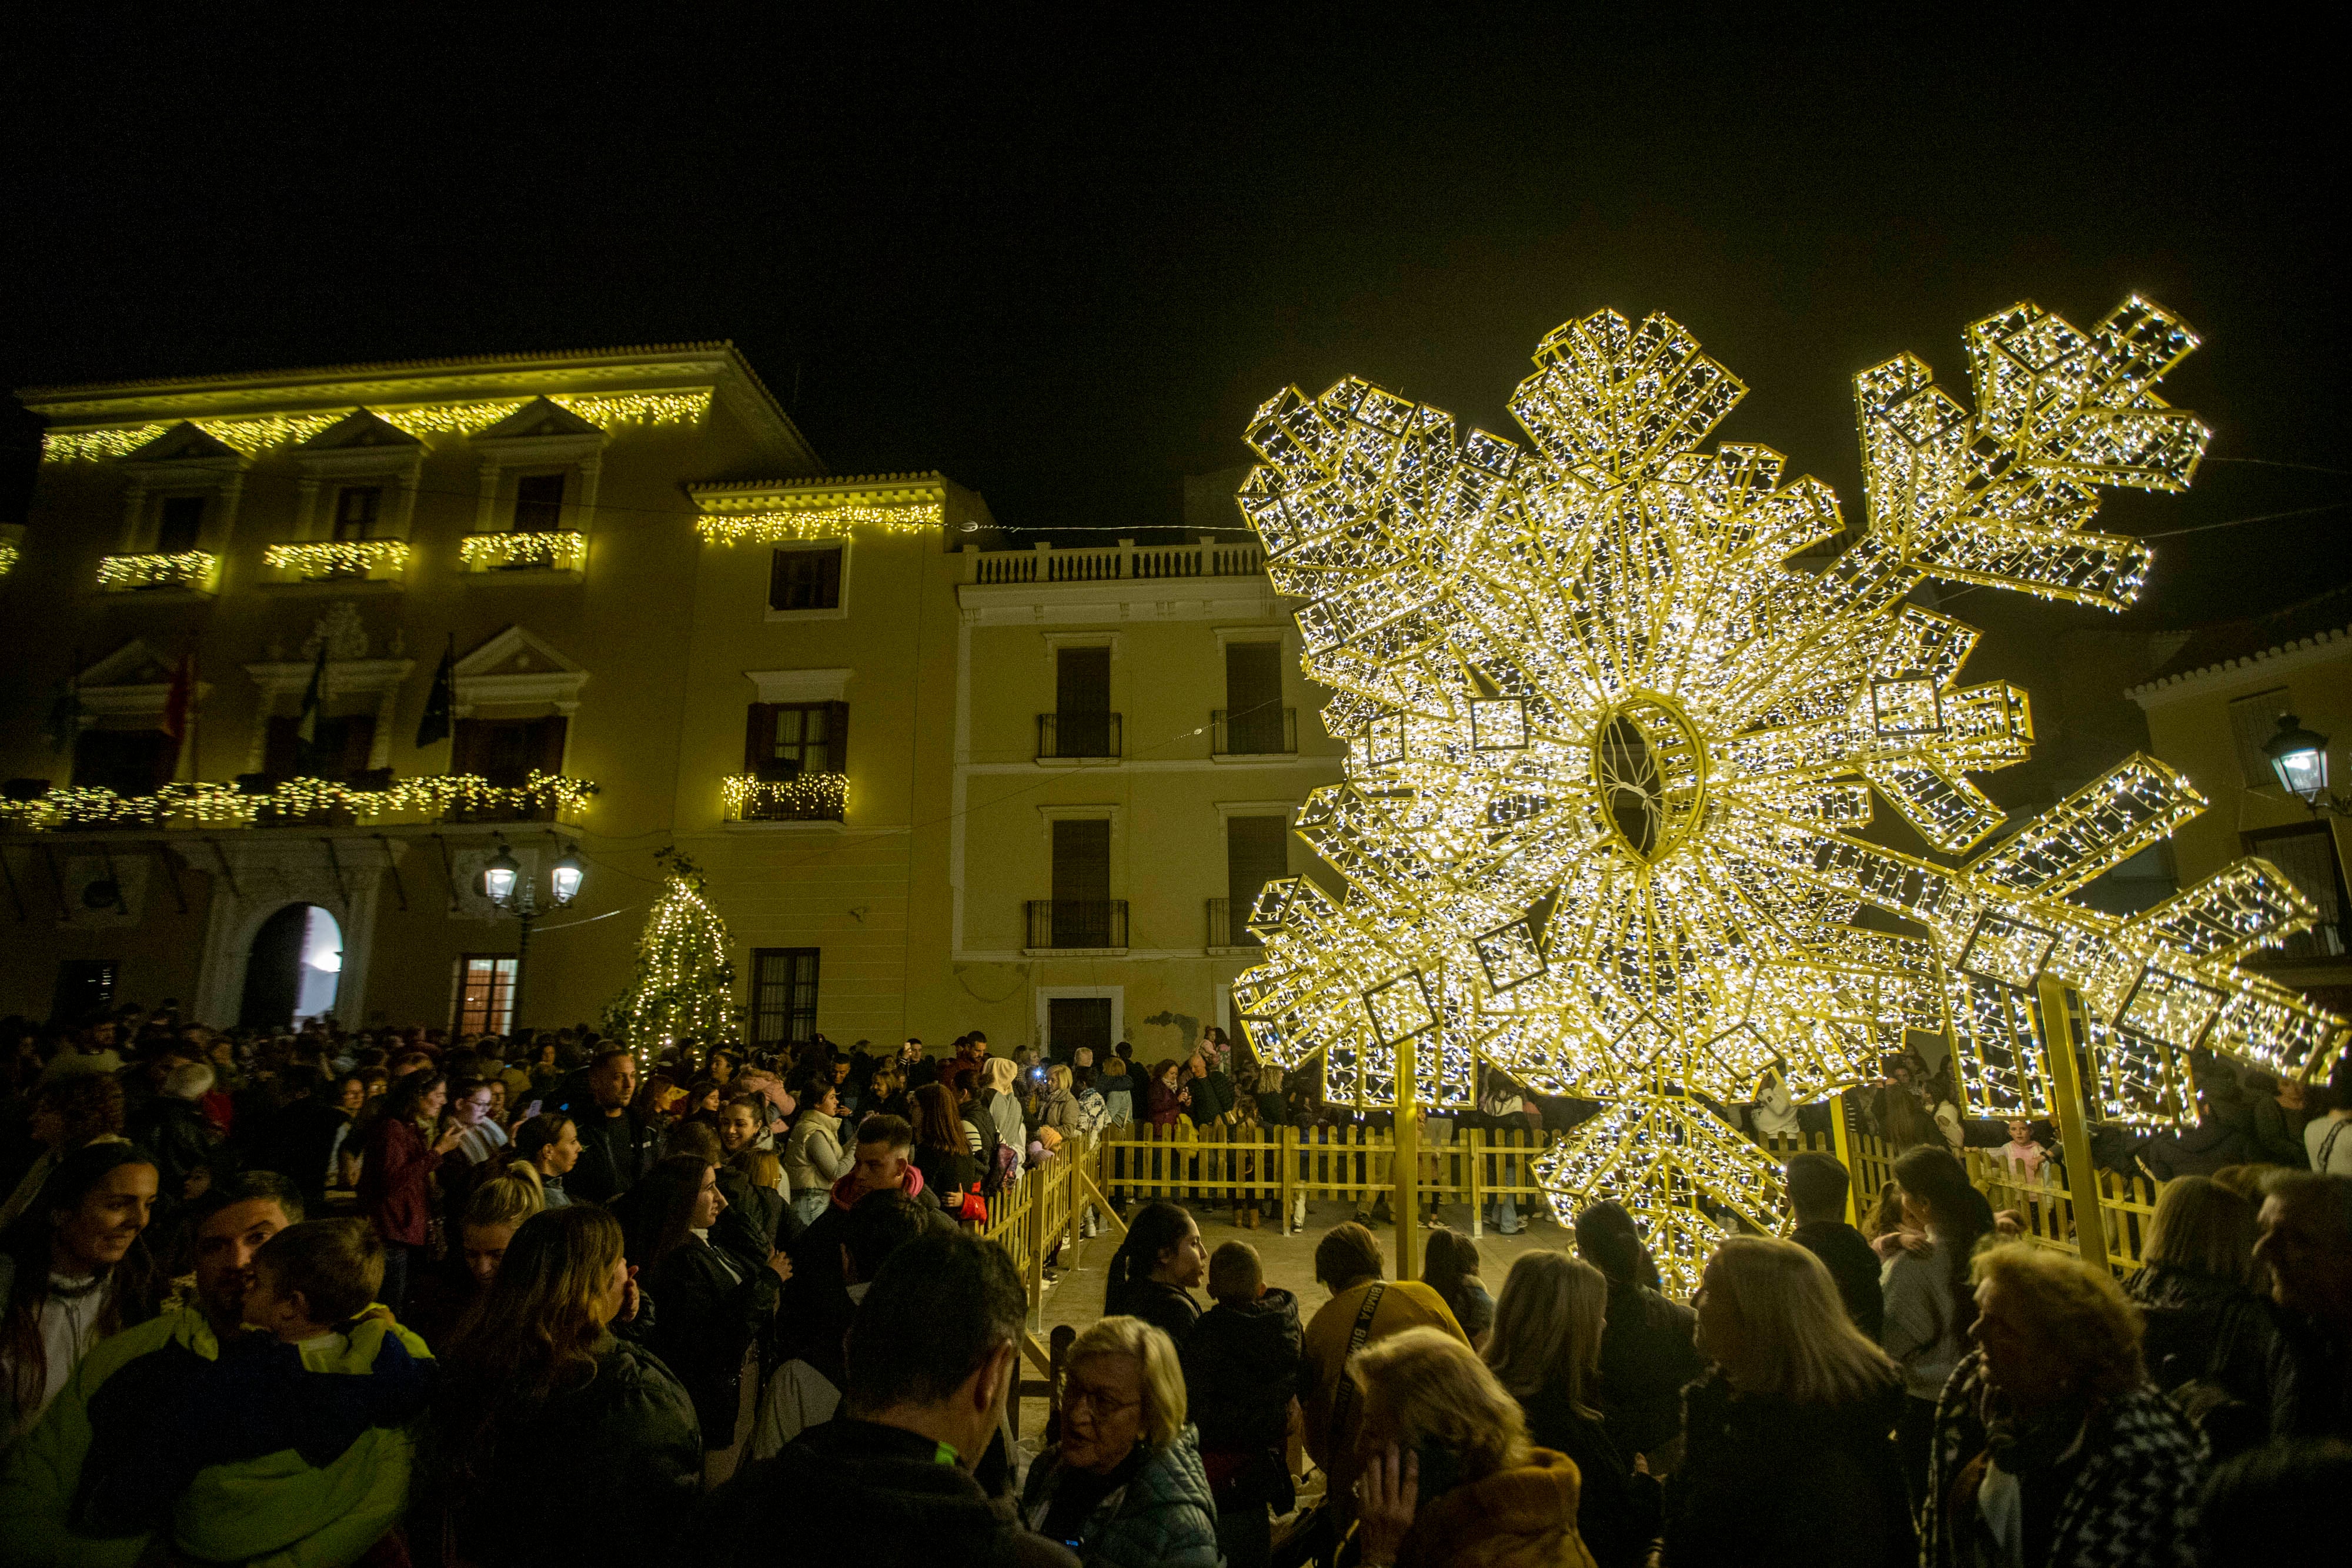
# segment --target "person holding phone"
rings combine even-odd
[[[1469,1347],[1439,1329],[1415,1327],[1366,1346],[1349,1365],[1364,1407],[1356,1538],[1360,1568],[1507,1566],[1511,1568],[1592,1568],[1593,1560],[1577,1530],[1580,1477],[1572,1460],[1530,1443],[1520,1406]]]

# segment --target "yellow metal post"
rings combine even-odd
[[[1291,1218],[1293,1206],[1293,1184],[1296,1172],[1295,1148],[1297,1129],[1286,1122],[1276,1130],[1276,1157],[1278,1163],[1278,1232],[1286,1237],[1292,1232]]]
[[[2104,1271],[2110,1268],[2097,1174],[2094,1162],[2086,1110],[2063,982],[2044,975],[2038,987],[2046,1056],[2050,1061],[2055,1115],[2064,1153],[2078,1253],[2082,1260]]]
[[[1396,1110],[1393,1137],[1392,1174],[1397,1236],[1397,1277],[1400,1281],[1418,1279],[1420,1271],[1418,1235],[1418,1202],[1420,1140],[1416,1109],[1415,1041],[1409,1038],[1399,1045],[1396,1056]]]
[[[1861,1201],[1859,1192],[1862,1177],[1855,1165],[1844,1093],[1839,1093],[1831,1100],[1832,1139],[1834,1155],[1849,1173],[1849,1191],[1845,1217],[1847,1223],[1858,1225]]]

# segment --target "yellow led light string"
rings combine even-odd
[[[2146,575],[2144,546],[2087,530],[2101,486],[2185,487],[2208,432],[2151,391],[2196,340],[2160,307],[2134,298],[2087,333],[2026,304],[1969,329],[1976,405],[1963,406],[1907,355],[1857,378],[1871,526],[1816,575],[1784,563],[1845,531],[1833,494],[1761,446],[1698,444],[1746,390],[1671,319],[1598,314],[1554,331],[1511,402],[1532,452],[1357,380],[1267,402],[1248,432],[1262,460],[1239,495],[1277,591],[1299,600],[1304,673],[1336,690],[1324,723],[1348,747],[1344,782],[1312,792],[1297,830],[1350,884],[1343,902],[1303,878],[1270,883],[1251,917],[1265,956],[1234,983],[1236,1005],[1262,1054],[1286,1068],[1321,1052],[1330,1098],[1368,1107],[1465,1105],[1482,1059],[1538,1091],[1612,1102],[1538,1166],[1559,1202],[1615,1196],[1638,1215],[1670,1280],[1688,1290],[1723,1214],[1777,1223],[1777,1170],[1702,1104],[1747,1101],[1769,1070],[1805,1101],[1866,1081],[1913,1030],[1953,1032],[1961,1092],[1979,1115],[2047,1107],[2045,1049],[2029,994],[2045,973],[2083,993],[2098,1092],[2110,1117],[2163,1124],[2182,1113],[2186,1051],[2200,1043],[2291,1069],[2341,1023],[2233,967],[2315,918],[2281,875],[2252,861],[2131,922],[2072,903],[2070,894],[2203,808],[2175,769],[2136,757],[2001,840],[2002,815],[1968,777],[2022,760],[2033,736],[2022,692],[1958,680],[1976,632],[1904,601],[1929,576],[2118,608]],[[1907,820],[1938,857],[1903,856],[1857,838],[1877,797]],[[1864,904],[1916,922],[1925,937],[1896,938],[1858,928]],[[1409,1041],[1416,1082],[1393,1081]]]

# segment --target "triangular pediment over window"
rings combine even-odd
[[[541,395],[497,423],[478,434],[474,440],[487,441],[583,435],[602,436],[602,429]]]
[[[481,705],[508,705],[552,708],[561,714],[573,712],[589,672],[539,636],[516,624],[488,639],[456,662],[453,669],[456,706],[461,716]]]
[[[76,682],[79,687],[142,686],[169,683],[173,676],[171,665],[142,641],[135,638],[80,672]]]
[[[423,444],[417,438],[370,411],[359,408],[295,448],[298,453],[311,454],[375,448],[417,448]]]
[[[171,463],[225,458],[236,461],[240,456],[235,450],[190,422],[182,421],[128,455],[123,461],[132,463]]]

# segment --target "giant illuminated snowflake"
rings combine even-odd
[[[1311,401],[1292,388],[1259,410],[1247,438],[1262,458],[1239,496],[1278,591],[1298,599],[1305,673],[1337,691],[1322,719],[1348,748],[1345,780],[1309,798],[1297,831],[1347,882],[1340,898],[1302,877],[1270,883],[1250,918],[1265,955],[1234,988],[1256,1049],[1283,1066],[1322,1052],[1334,1101],[1394,1106],[1398,1045],[1415,1041],[1411,1103],[1462,1105],[1482,1058],[1537,1090],[1612,1102],[1546,1162],[1545,1185],[1563,1196],[1615,1195],[1644,1218],[1662,1265],[1685,1281],[1715,1233],[1701,1201],[1778,1226],[1778,1169],[1692,1096],[1745,1102],[1776,1060],[1801,1101],[1869,1079],[1910,1030],[1950,1033],[1971,1113],[2042,1112],[2051,1100],[2033,988],[2046,970],[2080,992],[2095,1095],[2110,1118],[2168,1122],[2190,1103],[2184,1052],[2200,1043],[2293,1069],[2341,1026],[2234,963],[2315,915],[2274,868],[2247,860],[2135,918],[2096,912],[2068,896],[2202,809],[2183,776],[2139,755],[2013,831],[1968,775],[2022,760],[2032,736],[2023,692],[1958,679],[1977,633],[1907,599],[1930,577],[2119,607],[2135,596],[2149,559],[2137,540],[2089,531],[2099,486],[2184,488],[2210,433],[2150,390],[2197,342],[2178,318],[2135,298],[2088,333],[2025,303],[1972,327],[1973,413],[1906,355],[1856,379],[1871,528],[1829,559],[1843,528],[1832,491],[1759,445],[1698,446],[1746,390],[1672,319],[1599,313],[1553,332],[1511,402],[1533,451],[1352,378]],[[1925,848],[1872,831],[1873,797],[1891,804]]]

